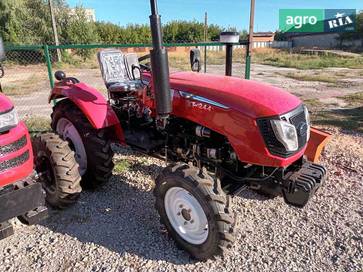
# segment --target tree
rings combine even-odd
[[[11,43],[32,42],[32,38],[25,26],[24,22],[29,15],[27,10],[25,6],[25,0],[2,0],[0,3],[0,33],[3,38],[5,42]]]
[[[6,42],[14,44],[36,44],[53,43],[53,39],[51,25],[51,20],[48,7],[46,0],[1,0],[0,5],[0,33]],[[58,13],[67,13],[66,7],[64,0],[53,0],[55,8],[57,11],[57,17],[63,17]]]
[[[357,15],[356,20],[356,31],[354,32],[349,32],[341,33],[340,38],[342,40],[352,40],[359,39],[363,38],[363,12],[361,12]]]
[[[277,41],[287,41],[288,39],[287,34],[286,32],[282,32],[278,30],[275,33],[274,40]]]
[[[120,41],[121,29],[120,27],[114,24],[105,22],[96,22],[95,24],[96,30],[98,34],[100,42],[108,44],[112,44],[117,43]]]
[[[196,21],[189,22],[187,21],[171,21],[164,26],[164,37],[165,41],[170,43],[175,42],[199,42],[204,40],[204,24]]]
[[[219,41],[220,37],[220,34],[223,30],[224,29],[219,26],[215,24],[211,24],[210,26],[209,24],[208,31],[208,39],[212,41]]]
[[[95,22],[89,22],[84,9],[81,7],[76,7],[73,14],[69,12],[65,19],[64,24],[62,35],[63,43],[66,44],[86,44],[97,43],[99,40],[99,36],[96,30]],[[78,55],[82,56],[85,59],[89,57],[93,54],[92,50],[84,49],[77,49],[76,51]]]

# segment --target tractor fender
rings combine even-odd
[[[111,127],[114,129],[114,135],[112,135],[118,143],[125,144],[124,134],[117,115],[100,92],[96,89],[84,83],[70,84],[62,84],[58,83],[51,92],[49,99],[49,103],[54,100],[61,99],[68,99],[81,110],[92,126],[96,129],[101,129]]]

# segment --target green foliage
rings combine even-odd
[[[88,21],[85,11],[82,7],[75,7],[74,14],[70,14],[66,17],[65,22],[66,27],[67,31],[64,32],[63,38],[66,43],[71,44],[85,44],[96,43],[99,41],[99,37],[95,23]],[[95,53],[92,50],[82,49],[77,49],[76,53],[85,59],[89,58],[89,57]]]
[[[173,21],[171,22],[170,22],[164,26],[164,38],[165,42],[194,42],[203,41],[204,39],[204,24],[196,22],[196,21],[189,22],[185,21]]]
[[[294,54],[290,54],[285,51],[270,49],[272,50],[265,50],[260,52],[256,52],[253,59],[255,62],[279,67],[286,67],[295,68],[303,70],[310,69],[318,69],[330,67],[340,67],[356,69],[363,69],[363,57],[350,57],[331,55],[318,55]]]
[[[362,39],[363,37],[363,12],[361,12],[357,15],[356,20],[356,30],[355,32],[351,32],[341,33],[340,36],[340,40],[349,40]]]
[[[0,35],[2,35],[5,41],[12,44],[34,44],[53,43],[53,38],[51,24],[51,20],[48,5],[46,0],[1,0],[0,5]],[[57,15],[67,14],[67,6],[63,0],[53,0]]]
[[[275,33],[274,40],[277,41],[286,41],[288,40],[286,32],[276,31]]]
[[[151,34],[149,24],[130,24],[126,26],[121,26],[107,22],[90,22],[87,18],[85,10],[82,6],[77,7],[71,10],[68,5],[66,0],[52,0],[54,9],[59,39],[61,44],[79,44],[102,43],[106,44],[125,43],[151,43]],[[48,4],[48,0],[0,0],[0,34],[6,43],[14,45],[41,44],[54,44],[53,32]],[[164,41],[170,43],[181,42],[179,43],[203,42],[205,38],[204,35],[204,24],[196,21],[172,21],[164,25]],[[226,29],[214,24],[208,25],[208,41],[218,41],[220,33]],[[79,49],[72,52],[84,59],[88,58],[95,52],[92,50]],[[247,38],[247,31],[241,32],[241,39]],[[67,54],[64,59],[69,59]],[[236,30],[233,27],[228,30]]]
[[[95,24],[96,30],[99,36],[99,38],[103,43],[110,44],[114,44],[119,42],[120,40],[121,32],[120,27],[114,24],[105,22],[96,22]]]
[[[24,41],[31,42],[31,36],[28,35],[28,31],[25,27],[24,19],[25,21],[27,17],[27,12],[25,8],[25,0],[2,0],[0,3],[0,33],[3,38],[5,42],[20,43]]]

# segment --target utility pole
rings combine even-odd
[[[206,43],[208,40],[208,14],[209,13],[205,12],[205,17],[204,34],[204,42]],[[208,72],[207,71],[207,46],[205,46],[204,49],[204,73]]]
[[[54,39],[56,46],[59,46],[59,42],[57,30],[53,7],[52,0],[48,0],[49,8],[52,22],[52,26],[54,37]],[[59,48],[57,48],[57,58],[58,62],[61,62],[62,60],[61,53]]]
[[[253,41],[254,25],[255,5],[255,0],[251,0],[250,15],[250,21],[249,32],[247,48],[246,57],[245,77],[246,79],[250,79],[250,78],[251,58],[253,46]]]

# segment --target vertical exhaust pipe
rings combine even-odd
[[[155,93],[156,105],[157,112],[159,119],[167,120],[166,119],[172,111],[172,106],[170,86],[168,56],[167,51],[165,47],[163,47],[163,38],[161,22],[161,17],[158,13],[157,0],[150,0],[151,9],[150,22],[153,48],[150,52],[152,69],[153,80]]]

